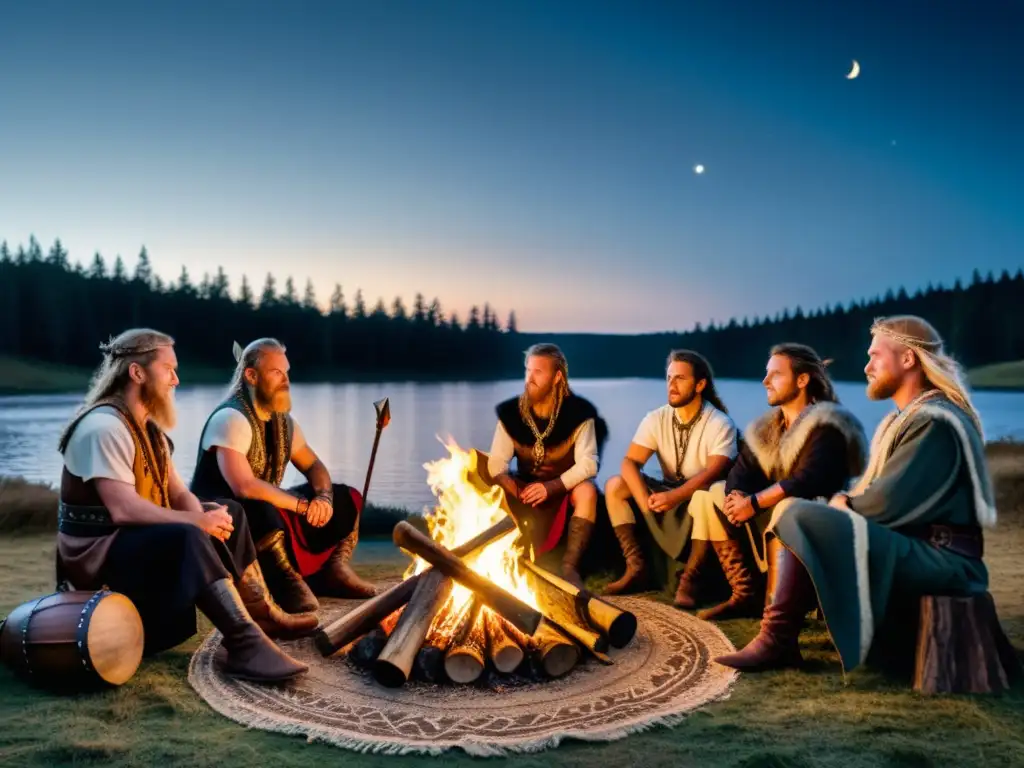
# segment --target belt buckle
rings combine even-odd
[[[948,547],[952,542],[952,532],[947,526],[935,526],[932,531],[931,542],[934,545],[938,547]]]

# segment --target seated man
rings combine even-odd
[[[737,429],[716,391],[711,366],[703,356],[688,350],[673,350],[668,357],[666,375],[668,403],[648,413],[640,424],[623,460],[621,475],[610,478],[605,488],[608,513],[626,560],[626,572],[620,579],[608,585],[604,594],[618,594],[637,587],[646,577],[646,564],[635,534],[635,517],[630,504],[631,499],[640,511],[657,545],[672,559],[677,559],[684,550],[690,535],[692,520],[685,511],[692,495],[725,477],[737,455]],[[656,452],[664,480],[659,481],[644,474],[641,469]]]
[[[771,409],[746,428],[740,456],[724,482],[694,494],[688,509],[693,519],[693,547],[676,591],[675,606],[692,609],[697,603],[700,572],[708,554],[708,539],[733,592],[728,601],[697,613],[701,619],[719,619],[760,614],[763,607],[745,559],[739,526],[746,524],[746,533],[762,571],[768,569],[771,561],[761,553],[763,531],[769,522],[772,508],[789,498],[830,498],[864,471],[868,444],[862,425],[848,410],[840,406],[824,364],[813,349],[800,344],[782,344],[772,348],[763,383]],[[728,522],[724,524],[720,512],[724,512]]]
[[[243,506],[271,592],[286,611],[293,613],[317,610],[316,594],[332,597],[367,598],[376,594],[375,587],[359,578],[348,563],[358,540],[358,518],[362,504],[361,494],[345,485],[333,484],[326,468],[305,440],[302,430],[291,415],[289,367],[285,346],[275,339],[261,337],[242,350],[236,347],[237,364],[229,389],[229,397],[214,409],[202,431],[191,488],[200,498],[233,498]],[[308,482],[285,491],[280,486],[289,461],[305,476]]]
[[[496,408],[498,420],[488,459],[488,474],[510,496],[537,509],[537,518],[526,522],[536,556],[554,548],[562,540],[570,505],[573,509],[562,567],[563,577],[577,586],[582,587],[578,567],[596,523],[598,492],[593,479],[598,472],[600,448],[607,436],[606,426],[591,403],[569,390],[567,361],[559,348],[552,344],[537,344],[528,349],[525,356],[525,388],[521,395],[502,402]],[[517,463],[517,472],[511,475],[509,468],[513,457]]]
[[[739,652],[716,658],[717,663],[747,671],[798,665],[802,661],[798,640],[804,614],[818,602],[846,673],[863,663],[895,590],[909,597],[935,593],[971,595],[986,591],[989,577],[983,559],[982,527],[994,527],[996,516],[991,481],[987,470],[981,421],[969,398],[958,363],[943,353],[943,341],[934,328],[920,317],[902,316],[875,321],[866,369],[868,397],[877,400],[891,398],[898,410],[885,417],[875,433],[868,467],[850,494],[837,494],[829,504],[797,499],[775,516],[767,532],[781,541],[773,567],[777,568],[775,595],[764,611],[759,635]]]
[[[268,594],[244,516],[237,505],[203,504],[185,487],[172,462],[170,442],[164,434],[176,421],[173,393],[178,381],[174,341],[167,335],[147,329],[133,329],[101,346],[105,356],[83,405],[65,429],[58,445],[64,461],[60,492],[57,546],[58,587],[93,591],[105,585],[131,599],[141,615],[148,654],[174,646],[196,633],[195,608],[200,609],[223,634],[226,673],[255,681],[283,680],[304,672],[308,668],[285,654],[268,638],[307,634],[317,627],[316,615],[291,616],[281,611]]]

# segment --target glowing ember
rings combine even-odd
[[[474,453],[462,450],[452,439],[445,444],[450,457],[423,465],[428,473],[428,484],[438,500],[433,511],[425,515],[430,537],[445,548],[452,549],[476,536],[500,521],[506,514],[502,507],[503,490],[496,486],[482,494],[469,479],[469,474],[476,471]],[[518,558],[524,553],[515,545],[516,531],[512,531],[464,561],[472,569],[534,608],[539,608],[536,598],[518,564]],[[451,637],[460,625],[473,597],[472,592],[456,582],[448,601],[437,614],[426,641],[432,644]],[[404,575],[408,578],[430,567],[423,558],[415,557]],[[476,621],[485,621],[489,610],[485,607]]]

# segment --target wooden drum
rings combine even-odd
[[[141,662],[144,644],[144,633],[141,618],[133,603],[122,594],[103,589],[95,592],[85,591],[58,592],[29,601],[15,608],[0,627],[0,660],[36,685],[49,688],[82,689],[121,685],[133,676]]]

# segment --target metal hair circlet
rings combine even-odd
[[[904,346],[921,349],[931,352],[936,353],[941,351],[943,347],[942,341],[931,341],[922,339],[898,332],[884,325],[876,324],[871,329],[872,334],[880,334]]]

